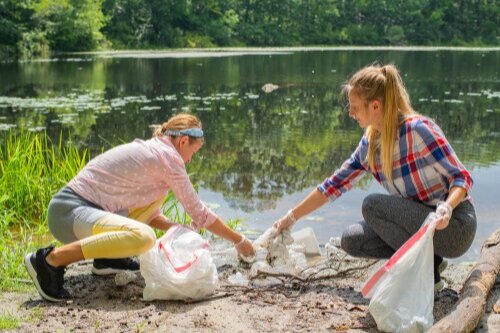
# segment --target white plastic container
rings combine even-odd
[[[312,228],[308,227],[303,229],[302,229],[292,233],[291,235],[294,240],[294,243],[303,246],[305,249],[305,254],[310,255],[321,255],[318,241]]]

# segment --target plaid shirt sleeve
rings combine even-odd
[[[469,194],[472,187],[473,182],[470,174],[459,160],[451,146],[445,137],[441,129],[429,119],[422,119],[415,124],[414,130],[416,134],[415,139],[420,141],[418,144],[418,156],[422,158],[445,178],[450,185],[448,190],[455,186],[464,188]]]
[[[322,184],[318,185],[317,189],[332,201],[333,201],[340,197],[342,194],[351,189],[354,184],[366,174],[368,166],[364,161],[366,156],[368,145],[367,139],[364,135],[358,146],[349,159],[348,158],[336,172],[331,176],[326,179]]]

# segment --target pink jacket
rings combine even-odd
[[[146,141],[137,139],[132,142],[115,147],[94,158],[68,183],[69,187],[82,197],[111,212],[117,212],[125,210],[131,211],[137,208],[144,207],[166,196],[168,190],[172,190],[174,194],[191,218],[194,225],[198,228],[210,226],[218,217],[201,202],[187,174],[183,160],[169,140],[162,137],[156,137]],[[163,213],[158,208],[150,217],[148,222]]]

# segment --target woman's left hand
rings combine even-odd
[[[246,237],[239,243],[234,245],[237,251],[239,256],[241,256],[245,258],[253,258],[255,255],[255,250],[251,241],[249,241]]]
[[[448,225],[452,215],[452,208],[448,203],[444,202],[439,202],[436,208],[437,222],[436,230],[440,230],[445,229]]]
[[[447,228],[447,227],[449,224],[449,219],[447,219],[443,217],[438,217],[436,221],[436,230],[441,230]]]

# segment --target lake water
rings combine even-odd
[[[138,138],[150,138],[152,125],[161,123],[175,113],[192,112],[202,119],[206,133],[206,144],[189,166],[193,181],[198,182],[200,195],[223,219],[236,218],[244,220],[246,228],[261,232],[292,207],[339,166],[356,147],[362,131],[340,106],[339,88],[352,72],[372,62],[393,63],[399,67],[416,111],[435,119],[443,129],[459,157],[471,172],[475,183],[472,194],[477,209],[478,231],[473,247],[459,260],[477,260],[482,242],[500,226],[500,50],[365,49],[293,49],[186,52],[120,53],[76,55],[36,61],[0,64],[0,129],[25,128],[36,131],[45,130],[53,137],[58,137],[62,130],[67,139],[96,151]],[[384,190],[367,175],[358,186],[333,203],[329,203],[303,220],[296,228],[313,227],[320,243],[326,243],[330,237],[338,237],[346,226],[361,219],[360,204],[367,194]],[[267,94],[261,87],[269,82],[279,88]]]

